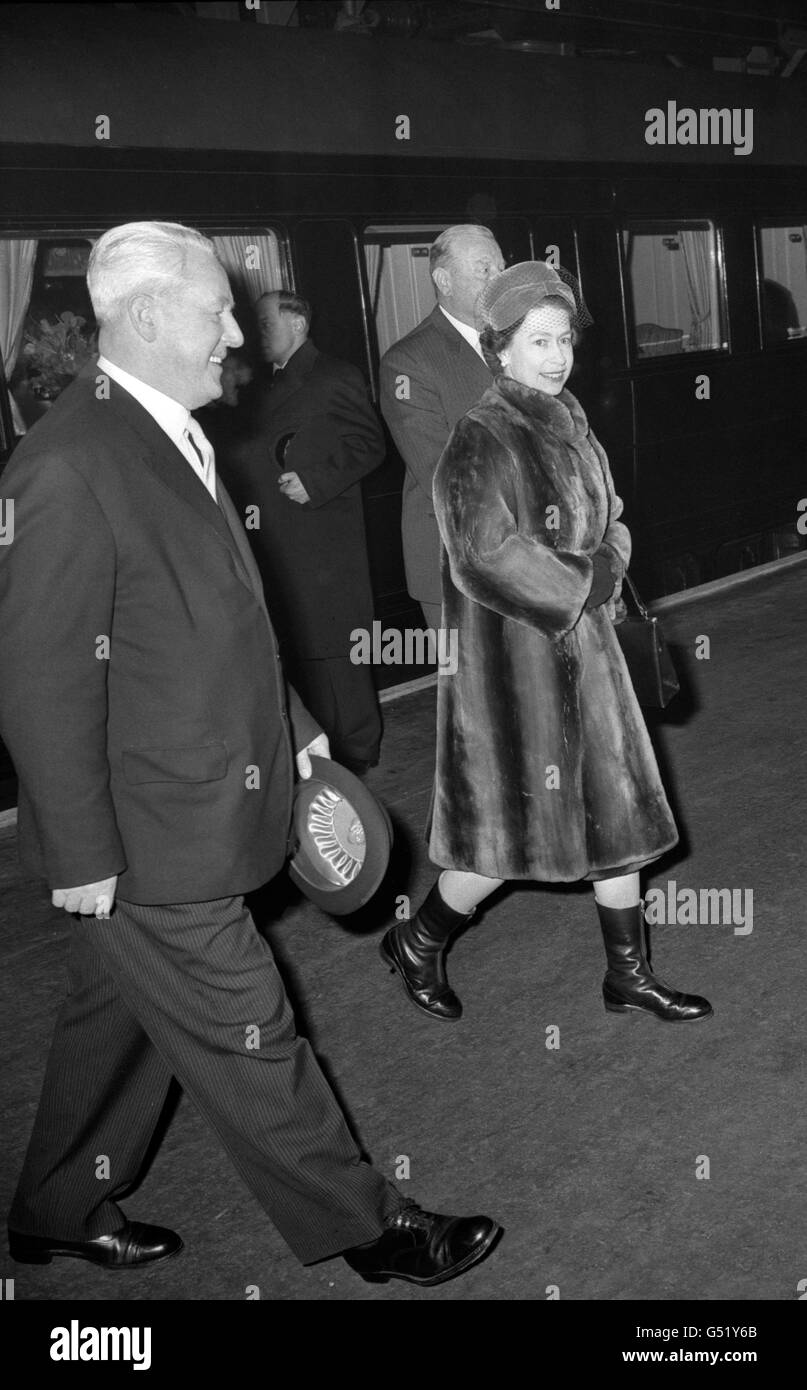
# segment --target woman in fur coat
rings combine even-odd
[[[506,880],[592,881],[606,948],[605,1008],[618,1013],[638,1009],[664,1021],[690,1021],[712,1014],[708,1000],[669,988],[651,973],[644,951],[639,871],[677,843],[677,832],[612,621],[631,547],[607,459],[575,397],[566,390],[582,303],[564,280],[544,262],[524,262],[494,277],[480,296],[481,347],[497,379],[481,400],[456,426],[436,470],[433,498],[443,543],[443,626],[457,632],[458,670],[438,679],[437,761],[429,856],[445,870],[414,917],[391,928],[381,943],[382,958],[398,973],[412,1002],[437,1019],[456,1020],[463,1010],[444,973],[444,950],[452,933],[468,921],[477,905]]]

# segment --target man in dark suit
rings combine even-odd
[[[384,437],[361,374],[353,365],[319,351],[309,337],[311,309],[306,300],[290,291],[264,293],[257,305],[263,355],[272,372],[259,384],[246,437],[219,457],[220,471],[246,525],[264,583],[265,597],[281,644],[284,666],[309,710],[328,734],[334,758],[360,774],[378,762],[382,723],[370,667],[350,662],[351,631],[372,628],[373,604],[367,554],[360,480],[384,460]]]
[[[183,1243],[172,1230],[127,1220],[116,1200],[137,1178],[173,1073],[218,1135],[244,1180],[301,1261],[312,1262],[340,1253],[367,1279],[394,1277],[429,1283],[449,1278],[484,1256],[498,1231],[487,1218],[438,1218],[406,1202],[360,1155],[308,1044],[299,1037],[269,947],[256,931],[242,897],[278,872],[286,855],[295,760],[301,776],[311,775],[310,753],[327,753],[327,740],[284,681],[254,562],[231,501],[216,479],[213,453],[190,411],[219,395],[222,358],[242,342],[226,276],[206,238],[175,224],[140,223],[112,229],[93,248],[87,282],[100,327],[100,360],[72,385],[22,443],[5,471],[4,493],[16,503],[14,539],[0,550],[0,635],[4,656],[0,727],[19,774],[19,840],[25,867],[48,882],[54,905],[82,915],[71,928],[70,991],[59,1016],[31,1140],[9,1219],[10,1254],[19,1261],[39,1264],[67,1254],[110,1268],[145,1264],[178,1253]]]
[[[397,448],[406,466],[402,507],[402,537],[408,592],[421,604],[428,627],[439,629],[441,616],[440,541],[432,497],[434,471],[454,425],[478,401],[493,379],[482,355],[474,315],[477,297],[488,280],[504,268],[502,253],[489,229],[470,224],[450,227],[440,234],[430,249],[430,268],[438,302],[433,311],[383,356],[380,372],[380,401],[383,414]]]

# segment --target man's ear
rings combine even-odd
[[[153,342],[157,334],[157,328],[154,311],[155,307],[154,297],[147,294],[141,293],[132,297],[127,306],[127,312],[130,323],[139,337],[148,342]]]
[[[450,273],[445,267],[438,267],[432,273],[432,278],[438,293],[445,297],[449,296],[451,291],[451,278]]]
[[[305,317],[302,315],[294,315],[293,320],[295,331],[300,337],[305,337],[307,332],[307,327]]]

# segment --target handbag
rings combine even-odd
[[[634,601],[637,611],[636,615],[628,614],[614,626],[639,704],[646,707],[660,709],[665,708],[680,689],[679,682],[668,646],[656,617],[650,616],[627,572],[623,581]]]

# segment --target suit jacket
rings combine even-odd
[[[364,378],[354,366],[320,352],[309,339],[296,351],[277,382],[268,377],[259,384],[246,436],[220,455],[219,466],[244,521],[264,580],[266,600],[279,635],[294,656],[303,658],[348,657],[351,645],[349,631],[358,626],[369,628],[373,619],[373,602],[368,563],[360,481],[383,461],[385,446],[382,428],[369,400]],[[277,487],[281,472],[296,471],[311,499],[303,505],[286,497]],[[252,529],[248,506],[260,507],[260,527]]]
[[[72,887],[118,874],[121,898],[151,904],[208,900],[253,890],[279,870],[286,855],[294,770],[283,675],[252,557],[229,498],[220,490],[221,511],[172,441],[133,397],[112,381],[108,399],[96,399],[94,363],[69,387],[18,447],[3,477],[3,493],[16,501],[13,543],[0,549],[0,643],[5,663],[0,702],[0,729],[19,776],[19,844],[24,867],[56,887]],[[297,749],[309,742],[318,729],[292,692],[288,695]]]
[[[440,604],[442,596],[440,570],[441,543],[435,515],[432,486],[435,469],[455,423],[477,403],[494,378],[484,362],[438,307],[384,355],[380,369],[380,405],[395,444],[406,465],[402,507],[402,534],[407,585],[410,595],[419,601]]]

